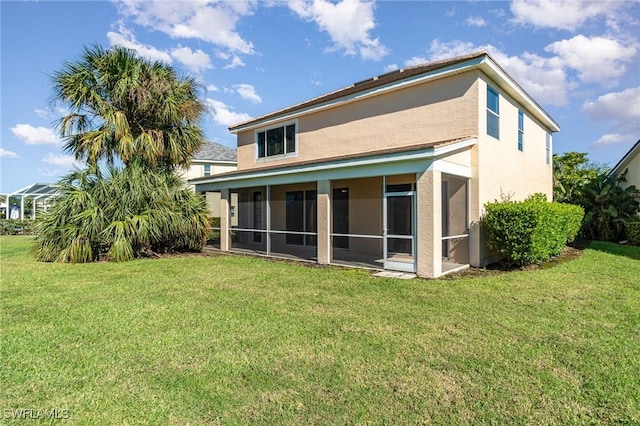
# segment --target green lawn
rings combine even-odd
[[[576,260],[548,269],[455,280],[401,280],[373,278],[364,270],[309,267],[240,256],[179,257],[115,264],[107,263],[78,265],[38,263],[31,258],[29,237],[0,237],[1,284],[0,414],[7,423],[12,409],[69,410],[64,424],[423,424],[640,424],[640,249],[598,243]]]

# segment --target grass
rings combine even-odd
[[[373,278],[363,270],[308,267],[242,256],[182,257],[80,265],[38,263],[29,254],[29,237],[0,237],[1,289],[0,409],[68,410],[67,424],[452,424],[640,424],[640,284],[640,248],[599,243],[576,260],[553,268],[455,280],[413,281]]]

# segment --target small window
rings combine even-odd
[[[499,96],[497,92],[493,89],[487,85],[487,134],[499,140]]]
[[[551,134],[547,132],[546,135],[546,142],[545,146],[546,150],[546,164],[550,166],[551,160],[551,145],[552,141],[551,138]]]
[[[260,158],[296,153],[295,124],[289,124],[291,125],[277,127],[263,131],[257,133],[257,157]]]
[[[209,164],[205,164],[207,165],[204,165],[204,176],[210,176],[211,174],[211,166]]]
[[[524,128],[524,115],[522,111],[518,111],[518,144],[517,146],[519,151],[523,151]]]

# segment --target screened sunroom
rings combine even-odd
[[[219,178],[220,182],[209,184],[196,184],[196,190],[203,192],[210,186],[227,187],[218,190],[221,200],[220,217],[213,233],[221,238],[210,241],[212,246],[222,250],[330,264],[414,273],[423,276],[437,276],[466,267],[469,263],[469,177],[428,170],[379,175],[361,169],[358,173],[334,170],[307,175],[274,175],[258,179],[249,174],[234,173]]]

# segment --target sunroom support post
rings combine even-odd
[[[329,264],[331,259],[330,217],[331,209],[330,195],[331,191],[331,185],[330,180],[322,180],[317,182],[317,260],[319,264]]]
[[[266,197],[266,248],[267,256],[271,256],[271,196],[271,186],[267,185],[265,189]]]
[[[438,278],[442,273],[442,217],[441,172],[430,170],[417,174],[417,251],[417,275],[426,278]]]
[[[220,206],[220,249],[223,251],[229,251],[230,247],[230,233],[229,228],[230,222],[229,218],[230,212],[230,193],[229,189],[221,189]]]

